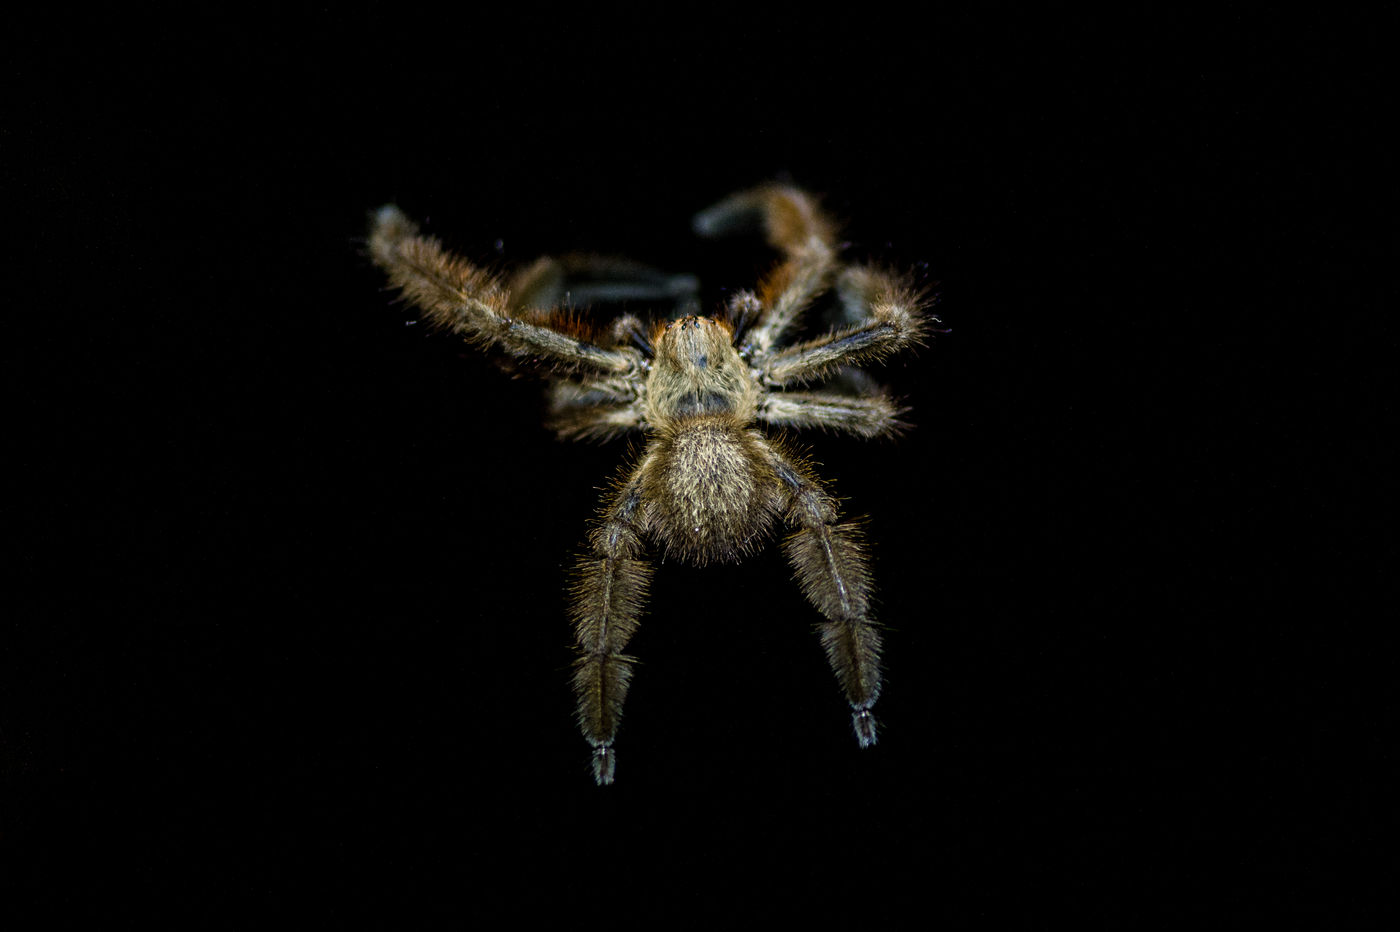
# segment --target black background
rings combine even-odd
[[[1393,254],[1393,238],[1357,234],[1393,214],[1394,180],[1377,181],[1379,23],[1282,24],[1243,13],[1028,20],[1009,10],[923,18],[865,9],[805,20],[459,14],[447,20],[374,8],[282,18],[89,19],[29,35],[11,75],[19,100],[6,146],[16,243],[7,353],[20,483],[8,511],[20,544],[0,730],[9,875],[40,901],[109,916],[159,908],[209,924],[300,909],[342,923],[379,904],[404,922],[561,908],[582,920],[622,917],[644,905],[779,918],[811,909],[878,919],[907,896],[929,917],[1052,914],[1068,904],[1110,921],[1165,922],[1214,899],[1227,925],[1321,901],[1331,917],[1371,918],[1365,878],[1333,888],[1335,869],[1376,835],[1387,707],[1364,676],[1367,591],[1395,553],[1377,492],[1359,496],[1390,435],[1377,351],[1393,350],[1394,289],[1372,291],[1361,275]],[[688,217],[728,192],[781,175],[823,195],[856,256],[911,269],[936,292],[945,334],[879,373],[911,407],[915,429],[895,443],[804,437],[851,513],[869,515],[889,660],[879,747],[859,752],[804,601],[776,549],[739,567],[661,566],[634,653],[642,658],[619,741],[618,784],[595,788],[572,719],[565,575],[604,485],[626,459],[627,445],[562,445],[541,427],[540,389],[413,322],[360,252],[368,210],[394,201],[465,256],[505,266],[569,249],[608,250],[700,276],[711,308],[773,261],[760,241],[695,242]]]

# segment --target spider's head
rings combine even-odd
[[[654,415],[662,419],[723,412],[741,412],[755,403],[757,389],[733,343],[733,329],[728,322],[716,318],[690,316],[668,322],[658,327],[652,338],[655,356],[648,386],[649,404]]]
[[[727,322],[711,317],[688,316],[661,323],[653,334],[652,341],[658,360],[681,369],[707,370],[715,363],[722,363],[725,349],[732,346],[732,328]]]

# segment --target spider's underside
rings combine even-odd
[[[856,368],[918,343],[926,330],[922,296],[903,275],[838,261],[834,226],[805,192],[790,186],[768,185],[731,196],[695,217],[695,231],[710,237],[760,224],[785,259],[753,291],[738,292],[721,315],[692,314],[694,281],[621,260],[595,258],[541,259],[506,282],[443,250],[391,205],[375,212],[370,240],[371,257],[427,320],[538,372],[552,383],[552,425],[563,438],[606,438],[639,431],[647,441],[639,459],[606,499],[577,568],[572,610],[579,652],[574,679],[580,729],[593,748],[593,772],[600,785],[614,781],[614,743],[634,659],[622,652],[638,626],[651,572],[646,546],[697,564],[738,559],[760,547],[779,520],[792,530],[784,546],[802,590],[824,618],[819,631],[829,660],[852,708],[855,734],[862,748],[876,743],[876,727],[871,711],[880,691],[880,637],[870,615],[871,582],[859,527],[839,519],[836,502],[801,460],[760,427],[825,428],[874,438],[899,429],[898,408]],[[679,302],[678,316],[648,326],[629,314],[597,333],[560,303],[646,298]],[[803,342],[785,343],[807,306],[834,289],[840,319],[831,331]]]

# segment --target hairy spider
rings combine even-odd
[[[754,291],[741,291],[714,317],[693,314],[695,282],[622,260],[582,257],[539,260],[507,281],[446,252],[391,205],[375,212],[370,239],[370,256],[427,319],[550,379],[552,425],[561,438],[606,438],[637,430],[645,436],[645,450],[607,497],[578,564],[571,593],[578,652],[573,683],[579,726],[593,749],[592,770],[599,785],[614,781],[614,742],[635,659],[622,652],[638,626],[651,574],[646,545],[695,564],[737,560],[759,548],[779,519],[792,530],[784,549],[805,594],[822,616],[820,640],[853,711],[854,732],[861,748],[876,743],[876,726],[871,710],[879,695],[881,639],[870,612],[871,580],[859,525],[840,520],[836,502],[797,454],[758,427],[825,428],[876,438],[902,427],[894,402],[854,368],[920,342],[925,332],[924,297],[903,275],[839,261],[834,226],[805,191],[774,183],[736,194],[695,216],[695,231],[709,237],[760,225],[784,258]],[[648,325],[628,314],[600,333],[560,304],[628,298],[679,301],[669,318]],[[810,303],[833,289],[838,320],[829,332],[803,342],[785,343]]]

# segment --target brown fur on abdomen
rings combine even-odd
[[[663,431],[656,441],[656,457],[644,480],[650,507],[646,525],[669,555],[700,565],[710,562],[736,560],[760,547],[781,507],[781,489],[756,436],[750,431],[736,427],[729,416],[696,418],[679,431]]]

